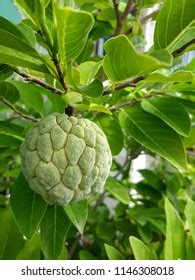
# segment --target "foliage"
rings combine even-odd
[[[23,14],[23,20],[17,25],[4,18],[0,17],[0,205],[0,259],[195,259],[195,118],[195,58],[186,65],[181,65],[182,54],[195,49],[195,17],[193,9],[194,0],[166,0],[91,1],[77,0],[73,1],[43,0],[34,1],[22,0],[15,0],[14,3]],[[86,118],[96,123],[104,132],[108,140],[113,157],[112,169],[102,194],[92,196],[87,200],[71,203],[64,207],[56,205],[47,205],[38,194],[34,193],[29,187],[21,172],[20,147],[28,132],[38,121],[52,113],[64,113],[64,109],[67,115],[79,118]],[[154,44],[149,50],[145,51],[145,26],[149,20],[155,21]],[[145,154],[146,168],[139,170],[142,179],[135,183],[132,179],[134,160]],[[155,7],[151,14],[146,14],[147,8]],[[104,40],[103,50],[100,46]]]

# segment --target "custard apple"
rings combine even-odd
[[[32,190],[41,195],[48,204],[52,204],[65,205],[70,202],[82,200],[86,198],[91,194],[101,192],[110,171],[112,160],[110,149],[106,137],[100,128],[93,122],[87,119],[82,118],[78,119],[74,117],[69,117],[65,114],[53,113],[42,120],[32,129],[28,133],[25,140],[20,147],[21,155],[22,171]]]

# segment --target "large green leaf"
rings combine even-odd
[[[11,34],[15,35],[15,36],[20,38],[21,40],[25,41],[25,37],[18,27],[14,24],[5,18],[0,16],[0,29],[4,29],[2,30],[6,31]]]
[[[102,82],[98,79],[94,79],[90,84],[84,86],[80,86],[79,89],[83,94],[92,98],[97,98],[101,96],[103,92],[103,86]]]
[[[185,209],[185,214],[187,221],[189,227],[193,242],[193,246],[195,250],[195,202],[193,201],[188,197],[187,199],[187,203]]]
[[[85,200],[83,201],[82,201],[70,203],[64,208],[67,215],[71,221],[81,234],[83,234],[84,228],[87,220],[88,214],[88,205],[86,200]]]
[[[186,110],[181,104],[178,100],[178,102],[174,99],[172,99],[168,97],[156,97],[146,100],[146,99],[142,101],[141,105],[144,110],[160,118],[179,134],[183,136],[188,136],[190,132],[191,126],[190,118]]]
[[[42,93],[43,91],[41,87],[36,85],[32,83],[26,83],[18,81],[11,81],[11,82],[17,89],[19,91],[21,100],[26,104],[35,110],[35,112],[39,112],[42,117],[43,115],[44,110],[43,105],[43,97]]]
[[[0,63],[7,64],[14,66],[20,66],[25,68],[29,68],[40,72],[48,73],[48,70],[46,66],[38,59],[29,55],[24,52],[16,50],[13,49],[2,45],[0,45]]]
[[[117,119],[115,119],[111,116],[103,114],[100,114],[96,116],[94,120],[100,127],[104,132],[107,137],[109,145],[111,149],[112,155],[116,155],[119,154],[119,153],[123,147],[123,136],[122,131]]]
[[[176,167],[182,170],[186,170],[187,168],[186,157],[183,145],[179,136],[179,135],[160,119],[153,115],[146,112],[139,106],[135,106],[121,111],[119,115],[119,119],[120,123],[123,128],[125,134],[130,135],[147,148],[155,152],[167,160],[171,163]]]
[[[164,3],[163,7],[160,12],[157,18],[156,22],[154,38],[154,44],[156,49],[162,49],[167,47],[177,36],[194,18],[195,20],[195,15],[193,7],[193,1],[189,0],[165,0]]]
[[[79,65],[77,69],[79,70],[80,74],[80,81],[82,85],[86,85],[92,82],[93,79],[96,75],[100,68],[102,64],[102,61],[98,62],[92,61],[87,61]]]
[[[17,102],[20,97],[20,96],[19,92],[15,86],[8,82],[0,82],[0,100],[2,99],[6,99],[8,101],[13,104]]]
[[[125,204],[129,204],[130,202],[130,197],[128,193],[128,190],[123,186],[115,179],[111,177],[109,177],[106,182],[106,189],[116,198],[120,201]]]
[[[0,222],[1,226],[0,237],[0,259],[8,260],[12,260],[16,259],[16,257],[19,251],[20,251],[24,244],[24,240],[22,235],[19,230],[13,218],[13,215],[10,209],[6,209],[8,210],[3,210],[0,214]]]
[[[111,39],[106,42],[104,46],[106,53],[103,63],[103,67],[106,74],[111,81],[117,82],[129,79],[133,77],[142,75],[150,72],[158,68],[163,67],[164,64],[153,57],[145,54],[138,53],[133,46],[129,39],[123,35]]]
[[[137,238],[133,236],[130,236],[129,240],[136,260],[153,260],[157,259],[157,258],[153,251],[146,245],[140,240]]]
[[[0,18],[0,63],[3,63],[15,66],[20,66],[24,67],[31,68],[38,71],[48,72],[47,68],[44,66],[43,61],[41,57],[34,47],[33,48],[26,38],[17,26],[13,24],[7,20],[3,18]]]
[[[36,58],[37,60],[41,61],[41,59],[38,53],[34,48],[29,45],[25,37],[22,39],[13,33],[9,30],[5,30],[0,24],[0,45],[17,51]]]
[[[17,179],[15,183],[13,191],[11,197],[11,206],[17,223],[22,233],[29,239],[31,239],[31,238],[35,232],[45,212],[47,205],[43,200],[40,195],[37,194],[31,190],[29,186],[22,173],[21,173]]]
[[[46,259],[49,259],[54,260],[58,259],[63,249],[63,248],[65,237],[70,225],[67,216],[66,216],[63,208],[56,205],[52,205],[47,207],[47,210],[41,223],[41,244],[42,250]]]
[[[85,46],[88,36],[89,32],[92,28],[94,22],[91,14],[86,12],[73,10],[69,8],[60,8],[56,6],[55,11],[56,20],[57,24],[57,32],[59,51],[60,56],[62,64],[67,64],[70,60],[74,60],[81,52]]]
[[[167,198],[165,198],[165,202],[166,222],[166,236],[164,254],[165,260],[170,260],[185,259],[185,237],[184,226],[183,222],[175,208],[172,205]]]
[[[125,260],[125,257],[115,248],[108,244],[104,244],[105,249],[108,257],[110,261],[111,260]]]

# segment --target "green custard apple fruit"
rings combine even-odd
[[[82,118],[78,119],[75,117],[69,117],[65,114],[53,113],[39,122],[36,126],[29,131],[24,142],[22,144],[20,149],[21,153],[22,171],[32,190],[41,195],[48,204],[52,204],[65,205],[70,202],[82,200],[86,198],[91,194],[101,192],[110,171],[112,160],[110,149],[105,135],[99,127],[93,122],[87,119]]]

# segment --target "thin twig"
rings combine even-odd
[[[149,20],[153,18],[153,16],[155,16],[160,10],[161,9],[156,9],[158,10],[155,10],[141,19],[140,22],[142,25],[144,24]]]
[[[105,190],[100,196],[98,200],[96,202],[93,208],[93,211],[96,211],[99,206],[103,201],[107,193]]]
[[[72,260],[71,259],[75,252],[79,244],[79,240],[81,236],[80,234],[78,235],[77,236],[75,240],[74,240],[70,248],[68,256],[68,260]]]
[[[27,81],[37,84],[42,87],[43,87],[48,90],[58,95],[62,95],[63,93],[63,91],[48,84],[42,80],[28,74],[17,69],[14,69],[15,72],[19,75],[24,78],[25,81]]]
[[[38,122],[38,120],[30,116],[24,114],[16,109],[15,106],[14,106],[8,101],[4,99],[1,99],[0,101],[2,101],[5,105],[13,110],[15,114],[16,114],[20,117],[34,122]]]
[[[158,10],[156,10],[142,18],[140,21],[140,22],[142,25],[146,24],[148,20],[153,19],[151,18],[159,12],[159,8]],[[132,25],[125,33],[124,31],[124,35],[128,36],[129,35],[133,32],[133,30]]]

